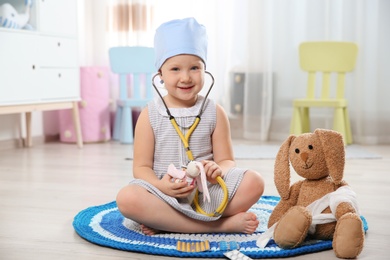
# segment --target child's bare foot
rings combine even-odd
[[[259,224],[259,222],[255,214],[251,212],[243,212],[223,219],[221,226],[223,232],[230,233],[241,233],[250,234],[254,233]]]
[[[259,222],[255,214],[250,212],[242,212],[235,215],[228,217],[222,218],[214,222],[207,222],[215,228],[212,228],[213,232],[224,233],[241,233],[250,234],[254,233],[259,224]],[[146,235],[153,235],[158,234],[163,232],[163,231],[151,228],[141,223],[141,231]],[[191,233],[199,233],[195,231],[194,231]]]
[[[160,231],[146,226],[142,224],[140,225],[141,227],[141,231],[146,235],[154,235],[160,233]]]

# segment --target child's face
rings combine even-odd
[[[190,106],[194,105],[197,99],[197,95],[202,89],[204,82],[204,64],[200,58],[194,55],[181,54],[181,55],[173,56],[165,61],[161,68],[161,77],[168,92],[168,100],[171,105],[186,105]]]

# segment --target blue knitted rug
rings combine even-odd
[[[250,235],[238,234],[189,234],[167,233],[159,234],[151,236],[146,236],[141,232],[139,224],[123,217],[118,210],[115,202],[87,208],[76,215],[73,222],[74,229],[81,237],[91,242],[99,245],[127,251],[137,252],[149,254],[180,257],[192,257],[225,258],[223,253],[229,250],[238,249],[239,251],[252,258],[267,258],[286,257],[332,249],[332,241],[328,240],[308,240],[301,246],[297,248],[288,250],[280,248],[271,240],[265,249],[261,249],[256,246],[256,241],[260,233],[266,231],[268,219],[273,209],[281,198],[274,196],[262,196],[260,200],[249,210],[255,213],[261,223],[255,233]],[[185,242],[198,242],[209,240],[210,250],[199,252],[184,252],[176,250],[176,245],[178,241]],[[368,228],[366,220],[362,217],[365,232]]]

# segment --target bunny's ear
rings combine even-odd
[[[278,192],[282,199],[289,199],[290,181],[290,171],[289,154],[289,150],[291,143],[295,138],[295,135],[290,135],[284,142],[281,146],[277,154],[274,167],[274,181]]]
[[[172,177],[175,178],[180,179],[184,178],[185,174],[185,172],[181,170],[175,168],[174,164],[170,164],[168,167],[167,173]]]
[[[329,171],[329,175],[332,177],[333,181],[336,185],[340,184],[343,178],[344,169],[345,163],[345,149],[343,141],[342,135],[336,131],[323,129],[316,129],[314,133],[319,137],[324,153],[325,160]]]
[[[196,177],[198,188],[200,192],[203,192],[203,199],[205,202],[206,198],[209,203],[211,201],[209,193],[207,184],[207,180],[204,168],[201,162],[195,162],[200,171],[200,174]]]

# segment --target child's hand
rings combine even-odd
[[[194,188],[196,188],[192,185],[188,185],[187,181],[179,182],[172,181],[172,177],[168,174],[165,174],[161,180],[160,179],[160,184],[158,188],[164,193],[172,197],[179,198],[185,198],[190,195]]]
[[[203,160],[202,162],[207,178],[208,181],[213,184],[217,184],[218,183],[216,180],[217,176],[221,176],[222,178],[222,170],[218,164],[213,161],[207,160]]]

